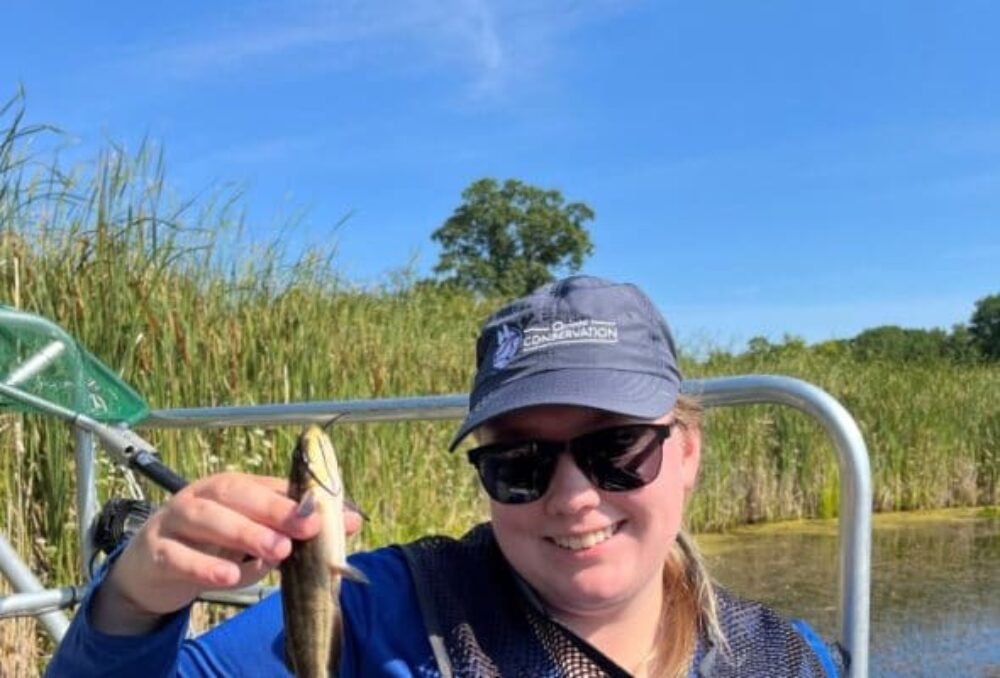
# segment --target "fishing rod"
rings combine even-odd
[[[116,425],[118,420],[132,423],[147,416],[150,409],[143,399],[116,374],[83,348],[64,330],[45,318],[13,308],[0,306],[0,376],[0,397],[0,411],[6,408],[38,412],[51,415],[95,436],[119,465],[137,472],[169,492],[175,493],[187,485],[187,480],[161,462],[154,446],[130,429]]]
[[[155,447],[130,428],[149,416],[150,408],[141,396],[62,328],[43,317],[0,305],[0,414],[5,410],[50,415],[98,438],[117,466],[136,472],[170,493],[176,493],[188,485],[188,480],[162,462]],[[89,536],[82,552],[91,554],[86,561],[87,569],[92,575],[94,560],[100,550],[109,555],[125,539],[138,530],[157,506],[144,499],[114,499],[107,500],[98,514],[80,524]],[[0,619],[13,603],[0,596]],[[349,499],[346,505],[364,515]]]
[[[130,429],[118,428],[99,422],[83,413],[77,412],[24,391],[7,383],[0,383],[0,394],[34,409],[59,418],[82,430],[92,433],[100,440],[114,460],[120,465],[138,472],[162,488],[172,493],[176,493],[187,485],[188,481],[161,461],[154,446]]]

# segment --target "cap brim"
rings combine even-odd
[[[524,408],[543,405],[564,405],[588,407],[643,419],[655,419],[667,413],[673,406],[678,396],[679,384],[675,380],[634,372],[596,368],[592,369],[553,370],[522,377],[508,384],[498,386],[472,407],[449,447],[451,451],[472,431],[495,417]]]

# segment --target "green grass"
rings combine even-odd
[[[1000,370],[995,366],[961,366],[944,362],[911,366],[854,360],[847,356],[829,356],[810,351],[790,352],[760,363],[744,357],[711,360],[699,376],[745,373],[774,373],[798,377],[819,386],[835,396],[856,418],[868,447],[874,480],[874,507],[877,512],[996,504],[998,472],[1000,468],[1000,412],[994,396],[1000,392]],[[706,462],[691,517],[699,527],[720,528],[733,524],[803,517],[835,517],[839,499],[839,483],[833,448],[818,424],[794,410],[773,406],[756,406],[712,412],[707,432]]]
[[[309,252],[290,262],[279,240],[253,247],[242,244],[238,200],[223,193],[187,203],[164,194],[162,158],[145,147],[132,157],[112,149],[82,171],[63,173],[52,163],[17,155],[18,136],[0,134],[0,302],[44,315],[67,329],[158,408],[463,393],[470,382],[478,325],[498,302],[416,285],[403,273],[379,287],[360,289],[338,276],[334,246]],[[857,417],[871,453],[877,511],[956,506],[996,506],[1000,424],[1000,368],[939,363],[909,366],[857,361],[842,353],[803,350],[762,357],[713,356],[708,362],[684,364],[690,378],[763,372],[798,376],[831,392]],[[696,531],[791,518],[835,516],[839,499],[837,471],[831,446],[818,424],[787,408],[756,406],[713,411],[708,419],[702,476],[689,510],[689,522]],[[434,532],[458,534],[485,515],[485,503],[463,455],[445,452],[454,421],[342,426],[334,432],[350,492],[371,517],[357,545],[363,548]],[[0,526],[47,585],[69,582],[77,566],[72,440],[65,426],[44,418],[0,416]],[[147,433],[170,464],[190,478],[229,468],[284,476],[296,430],[235,429],[220,431],[154,431]],[[99,497],[122,494],[122,477],[102,461]]]

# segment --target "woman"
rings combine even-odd
[[[468,453],[490,498],[491,521],[458,540],[435,538],[352,556],[352,564],[366,574],[369,585],[345,584],[340,598],[346,624],[340,675],[640,675],[821,675],[835,671],[835,657],[804,625],[793,627],[762,606],[738,600],[711,585],[691,541],[681,531],[683,508],[696,479],[702,445],[698,404],[680,395],[681,376],[669,327],[645,295],[635,287],[579,275],[552,283],[496,312],[486,323],[477,343],[477,369],[468,415],[455,437],[452,449],[471,433],[478,444]],[[193,641],[183,641],[190,602],[205,589],[251,584],[290,553],[290,539],[307,539],[319,531],[317,516],[303,515],[282,493],[283,481],[223,473],[195,482],[166,503],[96,581],[51,665],[50,674],[283,675],[280,601],[276,595]],[[354,515],[348,530],[359,528]]]

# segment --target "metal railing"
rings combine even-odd
[[[839,534],[839,641],[850,654],[852,676],[868,676],[872,490],[870,466],[866,447],[854,418],[830,395],[812,384],[793,378],[774,376],[740,376],[686,381],[683,392],[698,396],[706,407],[764,403],[787,405],[807,414],[819,422],[830,437],[837,455],[840,477]],[[336,416],[337,424],[461,418],[467,413],[468,398],[462,395],[369,400],[310,402],[268,405],[157,410],[141,423],[140,428],[213,428],[239,426],[270,426],[327,423]],[[80,602],[80,588],[74,586],[45,590],[5,540],[0,535],[0,569],[18,593],[0,598],[0,617],[18,614],[38,615],[46,630],[58,641],[64,634],[69,621],[58,609]],[[76,430],[77,496],[82,573],[88,577],[87,565],[94,550],[88,536],[97,511],[94,477],[95,465],[93,436],[85,431]],[[267,589],[255,588],[249,590],[216,592],[205,597],[211,600],[248,603],[259,600]]]

